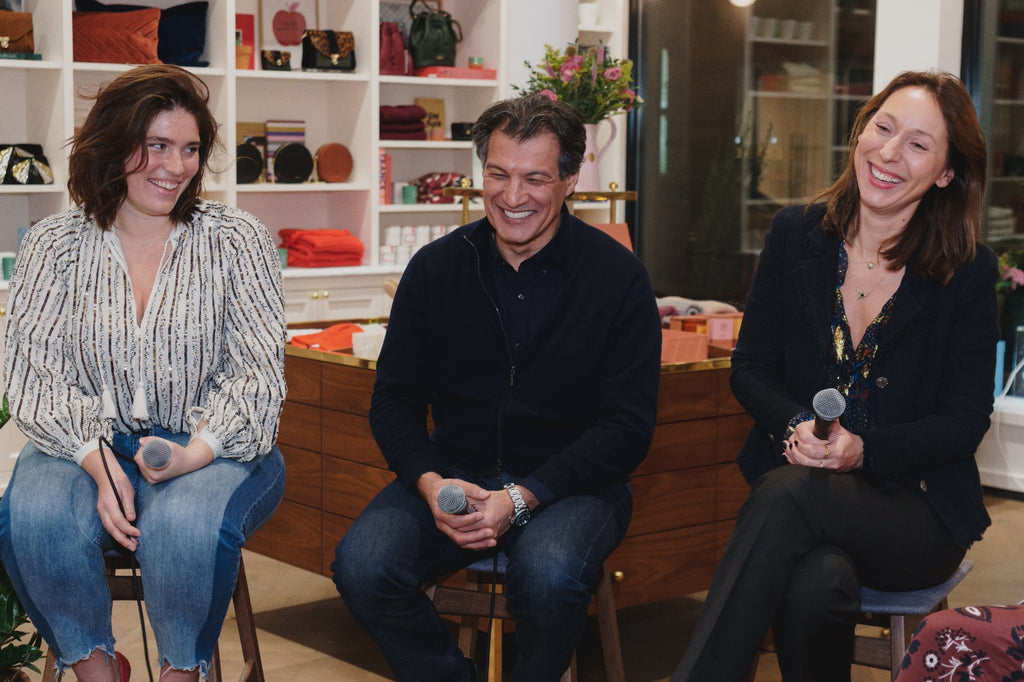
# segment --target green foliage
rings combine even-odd
[[[29,622],[23,607],[3,566],[0,563],[0,671],[7,671],[25,667],[37,672],[41,671],[33,664],[43,656],[41,635],[37,631],[24,640],[28,633],[20,628]],[[4,396],[4,407],[6,410],[6,396]]]
[[[43,656],[41,635],[36,631],[25,641],[28,632],[21,629],[29,620],[4,567],[0,562],[0,672],[5,672],[25,667],[37,672],[41,671],[33,664]],[[6,391],[0,400],[0,428],[11,418]]]

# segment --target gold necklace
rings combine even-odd
[[[856,263],[864,263],[868,270],[874,270],[880,260],[880,252],[876,252],[876,257],[874,261],[866,259],[863,254],[863,248],[858,248],[860,255],[865,260],[852,260],[849,262]],[[846,245],[853,246],[848,240]]]
[[[861,289],[853,282],[853,286],[857,294],[857,300],[864,300],[879,287],[881,283],[885,280],[892,271],[887,270],[871,289],[867,291]],[[869,269],[873,269],[874,264],[869,267]]]

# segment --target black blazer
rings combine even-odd
[[[995,345],[999,337],[995,288],[998,275],[997,259],[991,250],[979,244],[976,258],[960,268],[946,287],[916,274],[912,260],[896,293],[892,315],[881,335],[873,366],[872,408],[873,428],[863,434],[865,474],[882,487],[899,483],[918,489],[961,547],[967,550],[989,524],[974,454],[987,429],[993,404]],[[826,236],[821,227],[824,205],[815,205],[805,215],[803,206],[783,209],[774,217],[753,281],[732,362],[731,386],[736,397],[756,421],[736,460],[749,484],[771,469],[784,463],[781,443],[790,418],[811,408],[812,397],[825,385],[832,340],[829,330],[834,308],[839,238]]]

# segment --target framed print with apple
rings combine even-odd
[[[292,52],[296,61],[301,55],[301,40],[304,31],[308,29],[318,29],[319,0],[259,0],[260,41],[262,50],[276,50]]]

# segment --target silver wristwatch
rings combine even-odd
[[[531,513],[518,488],[515,483],[509,483],[504,485],[514,505],[514,512],[511,521],[512,525],[520,527],[525,526],[531,517]]]

